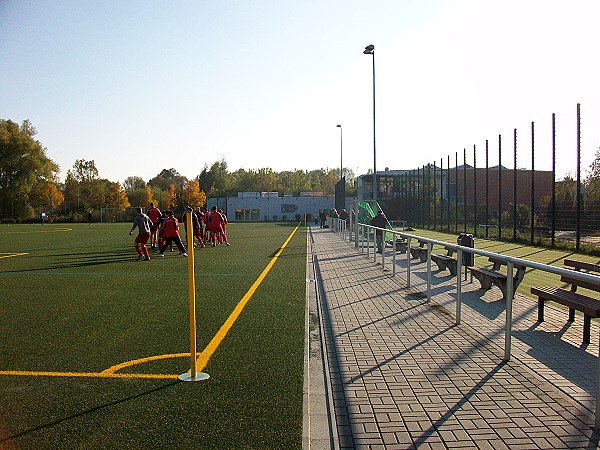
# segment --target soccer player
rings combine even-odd
[[[204,249],[205,245],[202,239],[202,228],[199,215],[196,211],[193,210],[191,206],[188,206],[186,211],[191,213],[192,221],[193,235],[192,239],[193,245],[196,248],[195,239],[198,239],[201,247]]]
[[[228,241],[226,231],[226,227],[228,223],[228,221],[227,217],[221,208],[218,211],[221,216],[222,220],[222,237],[221,241],[224,241],[227,246],[230,246],[230,243]]]
[[[198,217],[199,225],[198,235],[196,236],[200,242],[202,247],[204,248],[205,246],[204,240],[205,240],[204,234],[205,215],[201,207],[197,207],[195,212],[197,217]]]
[[[136,210],[137,214],[134,220],[133,225],[128,235],[132,235],[135,228],[138,227],[138,234],[135,240],[135,248],[138,254],[138,261],[144,260],[149,262],[150,258],[146,244],[150,237],[150,228],[152,221],[147,215],[143,213],[141,207],[137,207]]]
[[[210,237],[213,247],[217,245],[217,239],[222,240],[223,220],[221,215],[217,210],[217,206],[213,205],[207,221],[207,229],[210,233]]]
[[[152,224],[150,228],[151,238],[151,248],[159,247],[158,240],[158,221],[162,214],[160,210],[156,207],[153,202],[150,202],[147,212],[148,217],[150,217]]]
[[[164,252],[166,248],[171,242],[175,242],[181,253],[185,257],[189,256],[188,255],[184,247],[179,235],[179,223],[176,217],[174,216],[173,211],[169,210],[170,211],[166,211],[167,217],[164,222],[163,226],[165,230],[164,234],[165,238],[165,242],[159,251],[159,256],[164,258]]]

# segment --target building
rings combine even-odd
[[[239,192],[237,197],[213,198],[207,199],[207,209],[215,205],[226,213],[230,221],[246,222],[269,221],[288,221],[303,220],[305,214],[309,215],[309,220],[314,220],[321,210],[331,210],[335,205],[335,196],[324,196],[322,192],[305,192],[300,196],[280,196],[278,192]],[[350,202],[356,199],[348,197],[344,208],[349,209]]]

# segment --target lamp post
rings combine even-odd
[[[375,62],[374,45],[371,44],[364,48],[363,54],[372,55],[373,87],[373,200],[376,201],[377,199],[377,191],[376,166],[376,143],[375,122],[376,124],[375,115]]]
[[[343,178],[343,138],[342,125],[337,125],[336,127],[340,128],[340,180],[344,179]]]

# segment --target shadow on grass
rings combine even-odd
[[[54,259],[50,258],[50,261],[54,260],[56,263],[39,267],[25,268],[14,270],[0,271],[0,273],[8,274],[26,272],[32,272],[84,267],[111,264],[119,262],[136,262],[136,254],[134,250],[130,249],[121,249],[112,253],[102,252],[98,252],[86,253],[63,255],[59,258]],[[49,258],[44,256],[43,262],[48,262]]]
[[[85,410],[57,420],[50,422],[1,438],[0,439],[0,444],[22,437],[35,432],[44,430],[64,423],[74,419],[88,415],[107,408],[125,403],[163,390],[174,385],[181,383],[181,381],[177,380],[167,384],[148,390],[139,393],[128,397],[123,398]]]

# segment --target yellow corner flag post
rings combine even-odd
[[[196,324],[195,301],[195,281],[194,246],[194,240],[192,218],[192,213],[187,210],[185,225],[187,241],[188,259],[188,274],[189,296],[190,331],[190,371],[180,375],[178,378],[182,381],[201,381],[209,378],[209,375],[203,372],[197,373],[196,364]]]

